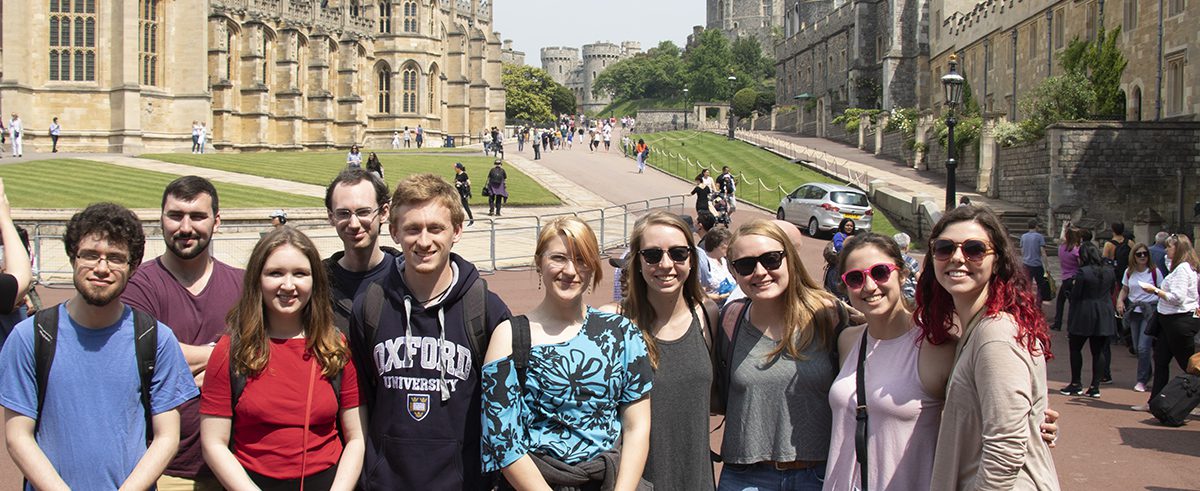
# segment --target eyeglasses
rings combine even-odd
[[[1140,258],[1144,258],[1149,256],[1149,253],[1146,251],[1139,251],[1134,254],[1135,257]]]
[[[568,263],[573,263],[577,271],[591,271],[591,267],[588,266],[582,257],[572,257],[559,253],[553,253],[555,254],[543,255],[543,257],[548,261],[550,269],[559,270],[564,269]]]
[[[660,248],[649,248],[640,250],[638,253],[648,265],[654,265],[659,264],[662,260],[664,253],[675,263],[679,263],[688,260],[692,252],[691,248],[684,246],[674,246],[665,250]]]
[[[120,254],[114,254],[102,255],[94,251],[84,251],[76,254],[76,261],[78,265],[89,269],[97,267],[102,259],[107,265],[110,269],[123,269],[130,264],[128,256]]]
[[[972,262],[982,262],[985,257],[995,253],[995,251],[989,242],[979,239],[970,239],[961,242],[957,242],[947,239],[936,239],[930,243],[930,250],[935,260],[942,261],[948,261],[954,255],[955,251],[960,249],[966,259]]]
[[[861,289],[865,284],[868,273],[876,284],[888,282],[893,272],[901,269],[893,263],[879,263],[865,269],[851,270],[844,273],[841,277],[846,286],[853,290]]]
[[[737,274],[743,276],[751,275],[756,269],[758,264],[762,264],[763,268],[768,271],[773,271],[779,268],[782,264],[785,253],[784,251],[770,251],[755,257],[745,257],[732,261],[731,264]]]
[[[334,219],[338,222],[344,222],[349,220],[352,216],[356,217],[361,221],[365,221],[369,220],[382,209],[382,205],[373,209],[371,208],[362,208],[355,210],[339,209],[334,211],[333,214]]]

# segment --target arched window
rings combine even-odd
[[[158,85],[159,26],[160,22],[159,11],[161,0],[139,0],[139,15],[140,47],[139,54],[142,85]]]
[[[377,86],[378,112],[382,114],[391,114],[391,95],[392,73],[387,65],[381,65],[377,73]]]
[[[415,64],[409,64],[404,66],[401,72],[402,80],[402,112],[407,113],[416,113],[418,110],[417,85],[418,87],[418,71]]]
[[[403,31],[407,33],[415,33],[418,31],[417,2],[412,0],[408,0],[403,2]]]
[[[271,36],[265,27],[260,27],[262,33],[261,48],[262,61],[261,72],[261,84],[264,85],[269,86],[270,74],[270,51]]]
[[[233,63],[234,63],[234,52],[237,40],[235,36],[233,24],[227,24],[226,28],[225,59],[225,80],[230,81],[236,80]]]
[[[50,64],[49,75],[51,81],[95,81],[96,19],[95,0],[75,0],[74,4],[69,0],[50,0],[49,46]]]
[[[392,20],[392,8],[390,0],[384,0],[379,3],[379,32],[381,33],[388,34],[392,32],[391,24]]]
[[[428,100],[427,111],[430,113],[436,112],[441,102],[437,99],[440,80],[440,76],[437,65],[430,66],[428,77],[427,90]]]

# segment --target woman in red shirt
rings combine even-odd
[[[230,334],[219,338],[209,361],[201,399],[201,441],[206,461],[226,489],[353,489],[361,471],[365,447],[358,413],[359,399],[356,375],[345,340],[334,327],[327,273],[310,238],[288,226],[272,230],[257,243],[248,262],[241,299],[227,317]],[[244,387],[238,396],[236,386]]]

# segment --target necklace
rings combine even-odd
[[[428,299],[424,300],[418,300],[418,304],[424,305],[446,294],[453,285],[453,282],[444,289],[438,293],[429,297]]]

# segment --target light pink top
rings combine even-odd
[[[923,388],[918,375],[918,353],[925,341],[920,340],[920,330],[915,328],[895,339],[879,340],[868,337],[865,365],[868,414],[868,485],[871,490],[925,490],[930,488],[935,449],[944,401],[930,396]],[[859,489],[859,470],[855,454],[856,371],[860,341],[857,337],[829,392],[829,400],[833,414],[831,438],[824,491]]]

